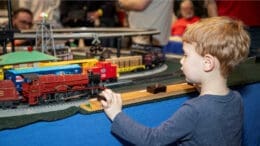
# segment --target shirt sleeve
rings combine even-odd
[[[112,124],[111,131],[118,136],[136,145],[162,145],[169,144],[175,142],[189,139],[192,135],[192,131],[196,125],[197,122],[199,118],[198,112],[196,111],[194,107],[188,104],[184,104],[181,108],[172,115],[169,119],[165,121],[157,127],[153,128],[146,127],[136,122],[132,119],[122,112],[117,115],[114,120]]]

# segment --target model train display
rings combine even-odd
[[[108,62],[98,62],[95,66],[87,70],[87,74],[48,74],[44,75],[33,73],[35,74],[27,74],[21,75],[23,82],[20,91],[15,87],[15,83],[11,80],[4,80],[0,81],[0,108],[15,108],[18,103],[24,103],[30,105],[34,105],[52,102],[58,102],[65,101],[73,99],[86,98],[92,97],[93,95],[97,95],[100,91],[104,89],[102,82],[113,81],[117,81],[117,75],[116,66]]]
[[[52,102],[66,101],[72,99],[87,98],[97,94],[100,90],[104,89],[102,83],[107,82],[116,82],[119,74],[120,73],[128,72],[153,68],[163,63],[164,61],[163,56],[157,53],[146,53],[148,54],[140,55],[107,59],[104,61],[99,61],[96,59],[88,59],[69,61],[60,61],[56,62],[40,63],[38,67],[22,69],[13,69],[5,70],[4,73],[5,80],[0,80],[0,108],[15,108],[19,103],[23,104],[34,105]]]
[[[118,67],[118,73],[122,73],[131,72],[139,70],[151,69],[164,63],[165,62],[165,58],[164,54],[158,51],[153,51],[151,52],[135,52],[135,55],[129,56],[113,57],[105,59],[103,60],[106,61],[107,61],[117,65]],[[63,61],[51,62],[47,62],[39,63],[40,68],[41,67],[56,66],[74,64],[78,64],[83,68],[83,72],[88,68],[90,68],[94,66],[99,60],[97,59],[80,59],[78,60]]]

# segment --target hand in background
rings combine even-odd
[[[17,46],[23,46],[24,44],[25,42],[26,44],[27,40],[14,40],[14,45]],[[10,47],[11,47],[11,43],[8,43],[7,46]]]
[[[100,21],[99,17],[102,16],[100,12],[99,11],[98,9],[97,11],[89,12],[87,14],[87,20],[91,22],[93,22],[96,27],[99,26],[100,26]]]
[[[87,18],[88,20],[93,22],[98,19],[99,19],[99,15],[98,12],[94,11],[95,12],[88,12],[87,14]]]
[[[121,95],[113,92],[112,90],[108,89],[105,90],[100,94],[105,97],[106,101],[105,100],[101,100],[101,103],[104,108],[104,110],[106,114],[109,118],[112,122],[113,121],[117,114],[121,112],[122,110],[122,102]]]

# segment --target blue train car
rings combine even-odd
[[[52,74],[77,74],[82,73],[82,71],[81,67],[77,64],[72,64],[74,65],[55,66],[49,67],[41,67],[22,69],[13,69],[5,71],[5,79],[11,80],[14,82],[18,92],[22,90],[22,83],[25,81],[24,76],[28,75],[29,74],[37,74],[41,75]]]

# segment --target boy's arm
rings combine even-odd
[[[121,8],[128,10],[138,11],[142,11],[149,5],[152,0],[118,0],[118,3]]]
[[[192,131],[196,125],[198,118],[198,114],[194,108],[192,106],[188,105],[184,105],[171,117],[159,126],[155,128],[149,128],[142,125],[136,122],[130,118],[122,112],[119,113],[114,119],[111,129],[112,132],[122,138],[134,144],[139,145],[164,145],[169,144],[175,142],[181,138],[183,139],[188,138],[192,136]]]

